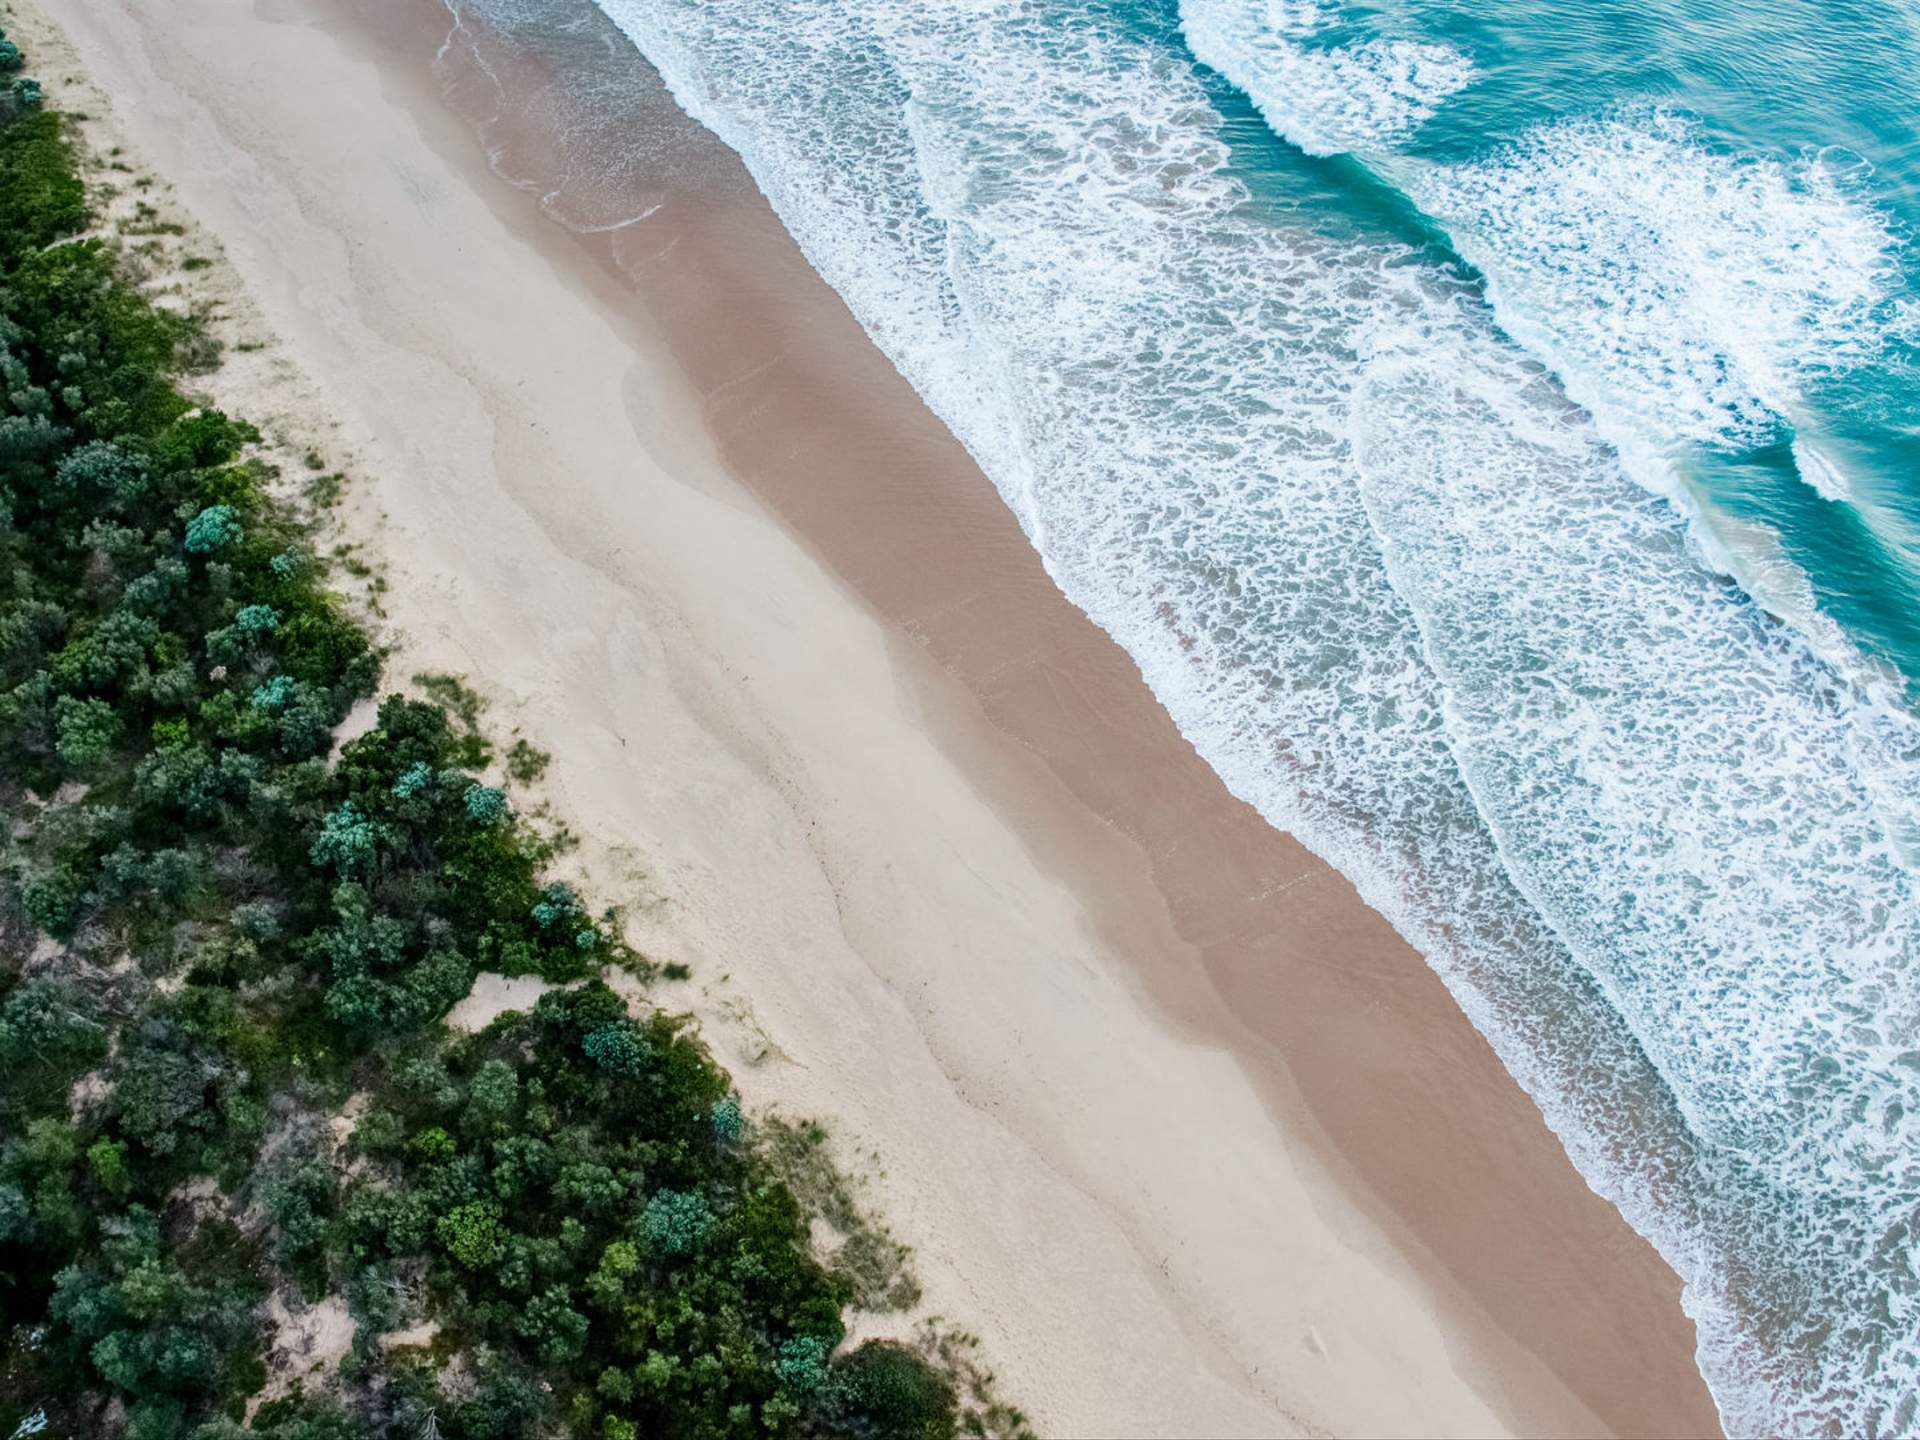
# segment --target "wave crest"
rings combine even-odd
[[[1180,0],[1181,27],[1193,52],[1250,96],[1274,130],[1311,155],[1384,149],[1428,120],[1449,97],[1469,85],[1474,70],[1468,58],[1448,45],[1377,37],[1345,45],[1318,42],[1333,20],[1314,0]]]

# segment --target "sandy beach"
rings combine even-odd
[[[210,383],[214,397],[324,454],[354,477],[345,527],[377,550],[390,584],[381,601],[401,646],[388,671],[458,670],[554,756],[548,786],[601,890],[629,901],[635,943],[694,972],[660,998],[691,1010],[752,1103],[827,1119],[917,1261],[930,1311],[977,1335],[1006,1392],[1049,1434],[1700,1434],[1717,1429],[1674,1274],[1580,1179],[1535,1111],[1418,956],[1330,869],[1230,796],[1172,726],[1122,651],[1061,597],[992,488],[803,260],[731,155],[658,97],[645,186],[591,197],[631,224],[583,235],[554,221],[556,144],[540,65],[474,33],[452,46],[441,0],[69,0],[51,10],[101,93],[53,97],[101,117],[218,242],[237,282],[225,338],[259,345]],[[50,20],[22,0],[16,15],[45,36]]]

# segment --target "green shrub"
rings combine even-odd
[[[798,1336],[785,1342],[781,1347],[773,1368],[783,1384],[799,1393],[808,1394],[825,1387],[830,1375],[829,1357],[831,1346],[822,1336]]]
[[[65,979],[35,978],[16,986],[0,1004],[0,1067],[15,1073],[29,1067],[45,1067],[61,1080],[99,1061],[108,1049],[108,1031],[104,1016],[88,994]]]
[[[504,793],[496,788],[475,784],[466,789],[464,800],[469,818],[482,825],[495,825],[504,820],[509,812],[508,802]]]
[[[95,769],[107,759],[121,738],[124,728],[120,717],[108,702],[95,698],[82,700],[63,695],[56,703],[57,750],[63,762],[72,770],[83,773]]]
[[[374,824],[352,801],[346,801],[326,816],[309,852],[312,864],[321,868],[332,868],[344,875],[361,874],[371,866],[376,854],[377,834]]]
[[[698,1192],[680,1192],[662,1189],[649,1200],[642,1219],[642,1235],[656,1252],[670,1256],[684,1256],[692,1254],[713,1230],[715,1218],[706,1197]]]
[[[187,552],[198,554],[213,553],[238,544],[245,534],[239,524],[234,508],[224,504],[207,507],[194,516],[186,529],[184,543]]]
[[[461,1265],[474,1269],[493,1264],[501,1255],[500,1224],[500,1207],[492,1201],[473,1201],[456,1208],[436,1221],[435,1229],[441,1243]]]
[[[623,1019],[599,1026],[582,1040],[582,1050],[604,1070],[617,1076],[629,1077],[638,1075],[644,1067],[647,1055],[646,1045],[633,1025]]]
[[[115,1196],[123,1196],[132,1181],[126,1165],[126,1143],[102,1138],[90,1146],[86,1154],[94,1179],[104,1190]]]
[[[84,188],[74,169],[72,152],[63,134],[64,123],[58,114],[40,111],[19,117],[0,128],[0,270],[11,271],[25,255],[85,229],[90,221]],[[10,91],[15,104],[30,107],[34,104],[19,87]]]
[[[843,1414],[876,1440],[946,1440],[955,1434],[955,1398],[948,1383],[933,1372],[920,1357],[898,1344],[871,1339],[843,1358],[836,1368],[836,1386]]]

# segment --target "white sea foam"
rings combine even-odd
[[[1806,382],[1880,358],[1890,328],[1906,323],[1893,298],[1899,284],[1898,241],[1885,217],[1858,196],[1861,163],[1819,152],[1792,163],[1724,155],[1705,142],[1696,123],[1668,110],[1643,105],[1614,115],[1552,123],[1470,165],[1408,169],[1413,198],[1445,224],[1461,252],[1484,272],[1503,324],[1523,345],[1552,364],[1574,397],[1599,415],[1618,416],[1623,448],[1637,443],[1668,452],[1677,441],[1744,448],[1772,443],[1797,411]]]
[[[1685,475],[1690,446],[1728,454],[1790,442],[1804,481],[1838,504],[1852,498],[1845,474],[1795,433],[1807,422],[1807,387],[1888,356],[1890,346],[1911,335],[1915,315],[1900,270],[1901,238],[1861,193],[1867,167],[1852,155],[1818,151],[1787,161],[1728,155],[1710,145],[1690,117],[1643,104],[1610,114],[1550,123],[1468,165],[1437,166],[1386,159],[1382,165],[1447,229],[1457,249],[1485,275],[1488,298],[1505,332],[1551,367],[1637,481],[1672,500],[1699,525],[1698,542],[1764,606],[1796,624],[1834,663],[1860,671],[1864,660],[1812,600],[1804,574],[1789,564],[1741,565],[1744,554],[1785,561],[1777,542],[1761,544],[1704,505]]]
[[[1126,646],[1181,728],[1236,792],[1340,866],[1425,954],[1537,1102],[1579,1166],[1686,1276],[1706,1370],[1731,1430],[1861,1428],[1885,1422],[1914,1372],[1901,1199],[1912,1167],[1903,1001],[1874,1030],[1875,989],[1912,960],[1909,882],[1871,820],[1861,775],[1914,773],[1911,734],[1696,562],[1672,516],[1631,486],[1559,386],[1500,339],[1483,308],[1402,248],[1249,205],[1189,62],[1076,0],[601,0],[695,114],[738,150],[811,260],[1002,489],[1066,593]],[[1397,342],[1425,336],[1461,359],[1434,387]],[[1460,604],[1437,576],[1460,567]]]
[[[1802,1192],[1792,1199],[1758,1188],[1736,1222],[1781,1234],[1798,1218],[1819,1228],[1820,1245],[1788,1244],[1812,1317],[1833,1323],[1849,1342],[1813,1350],[1814,1377],[1752,1359],[1719,1370],[1707,1331],[1702,1354],[1732,1432],[1816,1429],[1808,1393],[1846,1400],[1824,1417],[1840,1431],[1901,1430],[1920,1356],[1913,1340],[1920,1290],[1906,1254],[1915,1161],[1916,914],[1910,853],[1920,753],[1912,720],[1893,693],[1847,686],[1799,640],[1725,586],[1673,583],[1691,567],[1677,517],[1628,483],[1608,451],[1529,362],[1466,318],[1378,338],[1352,413],[1363,490],[1397,589],[1415,606],[1429,657],[1447,690],[1446,724],[1466,776],[1521,887],[1601,979],[1610,1001],[1648,1044],[1695,1132]]]
[[[1246,92],[1278,135],[1312,154],[1355,151],[1447,227],[1461,253],[1486,274],[1488,296],[1508,333],[1553,368],[1638,479],[1695,518],[1707,554],[1738,558],[1738,538],[1713,529],[1681,462],[1687,445],[1744,449],[1787,440],[1802,420],[1806,384],[1886,357],[1890,342],[1913,338],[1917,312],[1902,290],[1899,235],[1862,194],[1869,167],[1851,152],[1812,151],[1790,162],[1720,153],[1689,117],[1650,105],[1544,125],[1471,165],[1433,166],[1396,156],[1391,150],[1472,77],[1468,59],[1432,42],[1378,39],[1338,48],[1312,43],[1333,20],[1314,0],[1180,0],[1184,30],[1196,54]],[[1801,605],[1794,572],[1777,566],[1729,571],[1758,599],[1782,617],[1816,616],[1806,633],[1825,652],[1853,668],[1861,661],[1814,605]],[[1840,470],[1813,457],[1802,477],[1829,499],[1850,503],[1852,490]]]
[[[1180,0],[1182,28],[1195,54],[1250,95],[1272,128],[1312,155],[1382,150],[1429,119],[1448,98],[1471,82],[1472,67],[1469,59],[1451,47],[1430,42],[1376,37],[1352,45],[1326,44],[1320,34],[1333,23],[1324,8],[1310,0]]]
[[[1856,764],[1867,703],[1800,640],[1691,562],[1674,512],[1631,488],[1608,451],[1523,356],[1465,317],[1457,329],[1425,325],[1400,334],[1369,362],[1354,411],[1359,475],[1397,589],[1411,602],[1447,696],[1446,723],[1469,783],[1523,889],[1595,973],[1661,1067],[1694,1131],[1808,1194],[1920,1187],[1920,996],[1905,978],[1920,950],[1914,879],[1888,842]]]

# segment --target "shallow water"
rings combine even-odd
[[[1920,26],[1902,13],[1797,6],[1681,16],[1660,5],[1504,5],[1468,20],[1443,5],[1325,6],[1299,0],[598,0],[694,114],[736,149],[811,261],[997,484],[1065,593],[1127,648],[1176,722],[1232,789],[1339,866],[1425,955],[1545,1114],[1577,1164],[1686,1279],[1705,1374],[1731,1431],[1905,1432],[1914,1428],[1916,1111],[1920,733],[1911,706],[1919,659],[1909,229],[1920,200],[1911,64]],[[554,0],[449,0],[494,23],[556,23]]]

